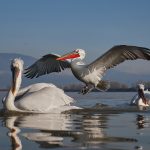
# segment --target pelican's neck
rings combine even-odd
[[[142,106],[146,105],[145,106],[147,105],[147,101],[144,94],[144,90],[142,89],[138,89],[139,100],[138,104],[139,102],[139,105],[144,105]]]
[[[17,109],[14,103],[15,99],[16,96],[20,88],[22,79],[21,80],[22,74],[21,72],[20,72],[17,79],[15,85],[17,86],[14,87],[13,81],[11,87],[6,97],[5,102],[5,106],[6,110],[13,111],[19,111],[19,109]]]

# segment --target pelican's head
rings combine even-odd
[[[23,71],[23,64],[24,64],[23,60],[19,58],[16,58],[12,60],[11,63],[11,69],[16,68],[17,68],[21,71]]]
[[[16,89],[18,86],[16,83],[18,83],[16,82],[22,80],[18,77],[22,77],[21,76],[23,69],[23,65],[24,63],[22,62],[24,61],[19,58],[16,58],[12,60],[11,63],[12,78],[12,93],[15,93]]]
[[[83,59],[85,58],[85,51],[82,49],[77,49],[72,52],[64,55],[56,59],[59,60],[63,60],[70,59],[74,59],[78,58],[82,60]]]
[[[144,90],[145,86],[144,88],[144,84],[138,84],[138,88]]]

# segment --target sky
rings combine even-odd
[[[54,53],[63,54],[73,50],[77,48],[81,48],[86,50],[87,55],[86,57],[88,62],[89,62],[95,59],[110,48],[115,45],[121,44],[134,45],[150,48],[150,0],[127,0],[123,1],[119,0],[53,0],[27,0],[23,1],[17,0],[0,0],[0,52],[14,53],[18,53],[27,55],[32,56],[38,58],[46,54],[50,53]],[[126,70],[129,70],[128,63],[125,66]],[[150,65],[148,63],[145,65]],[[139,66],[141,65],[139,62]],[[148,70],[144,68],[146,71]]]

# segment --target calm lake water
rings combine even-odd
[[[85,108],[83,110],[73,111],[62,114],[41,114],[15,115],[10,115],[0,114],[0,150],[21,150],[19,149],[28,150],[37,150],[52,149],[56,150],[63,149],[84,149],[115,150],[135,150],[133,149],[142,150],[150,150],[150,110],[141,110],[128,104],[135,93],[108,92],[104,93],[100,92],[93,92],[83,96],[77,93],[66,93],[76,99],[75,105]],[[0,93],[0,100],[6,94],[4,93]],[[0,104],[0,108],[2,108],[2,104]]]

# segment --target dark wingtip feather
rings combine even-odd
[[[38,60],[33,64],[27,68],[25,68],[25,73],[24,71],[25,77],[30,78],[31,78],[31,79],[35,77],[36,78],[38,78],[40,76],[54,72],[60,72],[66,68],[70,67],[69,64],[69,62],[65,61],[67,62],[61,62],[57,60],[55,60],[59,57],[61,57],[54,54],[47,54],[49,55],[44,55],[43,57]]]

